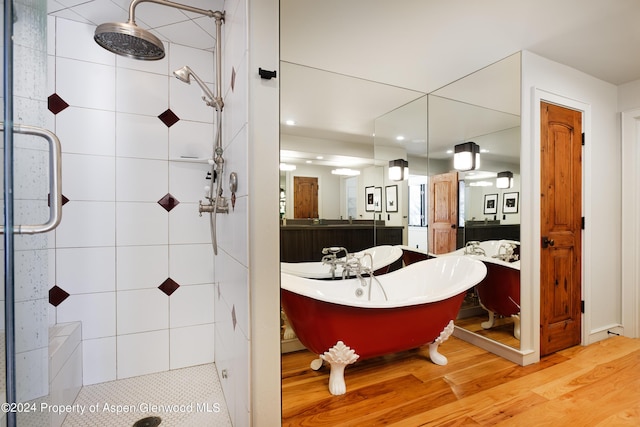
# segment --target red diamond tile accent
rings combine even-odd
[[[60,304],[70,296],[66,291],[56,285],[54,285],[49,291],[49,303],[56,307]]]
[[[70,105],[64,101],[60,96],[55,93],[48,97],[48,108],[54,115],[59,113],[68,107]]]
[[[178,289],[180,285],[170,278],[167,278],[158,288],[168,296],[169,296]]]
[[[167,212],[171,211],[172,209],[180,203],[177,199],[172,196],[171,194],[167,193],[164,197],[159,200],[158,202],[163,208],[167,210]]]
[[[166,110],[157,117],[168,127],[170,127],[179,121],[180,119],[178,116],[169,109]]]
[[[66,196],[62,195],[62,203],[63,207],[67,202],[68,204],[69,200]],[[48,194],[48,206],[50,206],[50,194]]]

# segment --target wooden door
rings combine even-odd
[[[318,177],[306,177],[294,176],[294,218],[318,218]]]
[[[541,301],[540,350],[542,356],[581,343],[581,259],[582,203],[582,116],[581,112],[542,102],[541,107],[541,259],[540,271]]]
[[[432,253],[439,254],[450,252],[456,250],[456,244],[458,213],[458,172],[451,172],[433,176],[429,178],[429,224],[428,224],[429,236],[428,251]]]

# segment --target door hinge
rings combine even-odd
[[[582,217],[581,220],[581,229],[584,230],[585,228],[585,217]]]
[[[582,144],[584,147],[585,143],[585,133],[582,133]]]
[[[583,300],[581,300],[580,305],[580,309],[581,313],[585,313],[585,301]]]

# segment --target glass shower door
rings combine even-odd
[[[59,197],[50,192],[51,176],[60,177],[52,169],[50,154],[56,143],[55,136],[43,130],[47,123],[47,2],[40,0],[15,0],[12,6],[3,2],[3,19],[4,49],[2,73],[3,85],[2,97],[3,115],[2,178],[3,190],[3,287],[0,324],[2,335],[1,344],[4,348],[1,353],[2,402],[9,402],[3,408],[1,425],[47,426],[52,424],[52,413],[46,410],[49,399],[49,325],[48,290],[52,281],[53,266],[49,266],[53,254],[52,233],[38,234],[29,226],[20,230],[22,224],[47,224],[54,209],[51,202]]]

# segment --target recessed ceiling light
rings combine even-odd
[[[291,126],[295,125],[295,121],[290,119],[288,120],[286,120],[285,123],[286,125]]]
[[[313,162],[310,160],[306,160],[307,165],[308,164],[311,164]]]
[[[396,140],[398,141],[402,141],[406,138],[404,136],[400,135],[396,137]]]
[[[448,154],[453,154],[454,151],[450,149],[445,152]]]
[[[317,161],[318,160],[322,160],[323,158],[323,156],[316,156]]]

